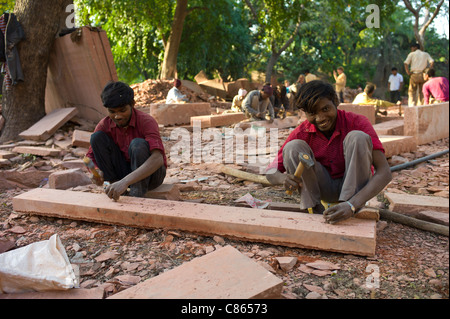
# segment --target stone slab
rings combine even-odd
[[[227,246],[199,258],[194,259],[178,267],[136,285],[112,296],[107,299],[276,299],[281,298],[283,283],[280,279],[258,264],[231,246]]]
[[[5,160],[12,158],[16,156],[17,155],[12,152],[8,151],[0,150],[0,159],[7,159]]]
[[[263,242],[292,247],[323,250],[369,256],[373,256],[375,252],[376,241],[375,222],[370,220],[348,219],[336,225],[331,225],[324,222],[323,216],[317,215],[278,211],[268,211],[256,209],[162,200],[141,198],[134,198],[123,196],[116,202],[112,201],[104,194],[86,193],[38,188],[22,194],[12,199],[14,211],[62,218],[146,228],[162,228],[175,229],[203,234],[210,234],[250,241]]]
[[[194,127],[194,122],[196,121],[200,122],[201,128],[207,128],[214,127],[227,126],[233,124],[238,123],[246,119],[245,113],[240,112],[234,113],[226,113],[218,115],[197,116],[191,117],[190,121],[190,125]]]
[[[79,112],[78,116],[93,123],[97,123],[104,117],[108,115],[107,109],[103,105],[101,98],[101,93],[106,84],[110,81],[118,81],[118,78],[110,45],[106,32],[100,29],[95,29],[88,27],[81,27],[81,37],[73,33],[55,39],[49,58],[48,70],[45,97],[45,109],[48,114],[56,108],[63,106],[72,106],[77,108]],[[76,41],[71,40],[74,35]]]
[[[385,150],[385,154],[386,158],[392,157],[394,155],[398,155],[404,153],[412,152],[417,150],[416,138],[412,136],[401,136],[383,135],[379,135],[379,138]]]
[[[416,218],[430,222],[447,226],[449,226],[449,215],[447,214],[443,214],[440,212],[438,212],[430,210],[424,210],[426,211],[421,211],[417,214]]]
[[[181,196],[180,191],[177,185],[169,184],[162,184],[156,188],[147,192],[144,196],[146,198],[161,199],[177,201],[182,199]]]
[[[0,299],[103,299],[105,293],[103,288],[97,287],[98,288],[86,289],[81,289],[73,288],[75,289],[53,291],[35,292],[24,293],[10,294],[0,294]]]
[[[26,130],[20,133],[19,137],[30,140],[39,141],[46,141],[50,137],[61,127],[68,121],[73,117],[78,114],[78,110],[73,107],[68,108],[64,108],[56,109],[49,113],[36,123]]]
[[[420,212],[432,210],[432,211],[439,212],[448,216],[449,214],[449,203],[448,198],[439,197],[435,196],[426,196],[406,194],[399,194],[395,193],[385,192],[384,195],[389,201],[390,205],[389,209],[395,212],[409,215],[414,216],[418,215]]]
[[[75,129],[72,136],[72,146],[82,147],[85,148],[89,148],[90,146],[90,138],[93,133],[76,129]]]
[[[81,169],[76,168],[55,172],[50,174],[48,179],[49,187],[53,189],[67,189],[72,187],[81,186],[92,184],[92,182],[88,176],[88,175],[84,173]]]
[[[373,125],[373,126],[375,130],[378,135],[398,135],[402,136],[404,133],[404,120],[402,119],[400,120],[396,120],[386,121]]]
[[[13,148],[12,152],[24,154],[28,154],[40,156],[59,156],[61,150],[43,147],[27,146],[18,146],[14,148]]]
[[[420,145],[425,144],[445,138],[449,136],[449,102],[437,104],[409,107],[405,107],[404,111],[405,127],[404,135],[416,136],[417,144]]]
[[[150,115],[156,120],[158,124],[167,126],[174,125],[190,124],[190,119],[194,116],[211,115],[211,107],[210,103],[181,103],[177,104],[150,104]]]
[[[338,109],[343,110],[349,112],[351,112],[362,115],[368,118],[373,126],[376,122],[376,107],[373,105],[361,105],[346,103],[343,103],[339,104]]]
[[[292,127],[296,127],[301,123],[301,119],[299,117],[295,116],[289,116],[283,119],[277,118],[271,123],[267,121],[254,121],[242,122],[236,125],[234,129],[240,129],[245,130],[252,127],[258,127],[265,128],[268,130],[271,128],[283,129]]]

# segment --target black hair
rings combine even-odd
[[[431,68],[429,68],[425,70],[424,73],[428,75],[430,77],[435,77],[435,70]]]
[[[397,71],[399,70],[395,67],[394,67],[390,70],[393,71]]]
[[[295,100],[295,104],[297,108],[302,110],[308,113],[313,113],[315,105],[319,99],[324,98],[331,100],[333,104],[337,107],[339,103],[338,97],[332,85],[323,81],[319,80],[313,80],[301,86],[296,96]]]
[[[366,94],[370,94],[374,92],[376,88],[376,86],[372,83],[367,83],[367,85],[365,87],[364,91]]]
[[[119,108],[128,105],[134,106],[134,92],[132,88],[127,84],[119,81],[117,82],[109,82],[104,88],[101,94],[101,97],[104,107],[109,108]]]
[[[414,43],[411,43],[410,47],[417,47],[415,48],[420,49],[420,44],[416,42],[412,42]]]

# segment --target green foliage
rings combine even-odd
[[[415,39],[413,29],[414,18],[404,5],[402,0],[387,1],[381,0],[317,0],[313,1],[299,0],[249,0],[254,10],[250,10],[245,0],[188,0],[188,11],[178,54],[177,70],[180,78],[192,80],[199,71],[204,70],[209,77],[220,77],[226,81],[249,76],[252,70],[265,72],[270,56],[284,44],[292,33],[299,18],[301,22],[300,30],[289,47],[281,54],[275,67],[276,71],[293,83],[306,68],[334,82],[332,71],[343,65],[348,79],[347,85],[351,87],[364,86],[367,81],[373,81],[385,86],[386,78],[390,73],[390,68],[395,66],[404,74],[403,62],[410,50],[408,45]],[[139,82],[151,78],[158,78],[164,54],[164,48],[170,34],[177,0],[75,0],[78,25],[100,26],[107,32],[120,79],[129,83]],[[441,36],[430,26],[426,33],[426,50],[435,60],[437,74],[448,77],[449,40]],[[366,19],[369,14],[366,10],[368,4],[377,4],[380,9],[380,28],[367,29]],[[412,5],[418,8],[419,2],[433,9],[439,0],[412,0]],[[13,11],[15,0],[0,1],[0,11]],[[440,9],[448,16],[448,3]]]
[[[195,5],[203,5],[202,9],[198,9],[191,12],[186,19],[183,32],[183,37],[179,52],[178,61],[178,72],[181,78],[188,78],[193,79],[198,72],[202,70],[210,77],[219,76],[225,80],[237,79],[245,76],[244,71],[249,62],[251,49],[251,39],[242,5],[236,5],[234,0],[217,0],[215,1],[189,1]]]
[[[3,14],[5,12],[12,12],[14,8],[15,4],[15,0],[4,0],[0,2],[0,14]]]

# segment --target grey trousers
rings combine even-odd
[[[345,172],[343,178],[333,179],[328,172],[325,167],[315,160],[314,154],[308,144],[302,140],[294,140],[287,143],[283,149],[283,163],[288,174],[294,174],[299,162],[299,153],[305,153],[309,155],[314,162],[314,166],[308,169],[305,168],[301,179],[303,184],[300,196],[300,208],[305,209],[314,207],[319,204],[322,200],[328,203],[332,203],[342,201],[347,201],[363,188],[368,182],[372,176],[371,170],[373,145],[369,135],[361,131],[352,131],[346,137],[343,143],[345,163]]]

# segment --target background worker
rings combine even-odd
[[[304,85],[300,90],[296,102],[298,107],[305,112],[307,120],[301,123],[289,136],[279,151],[277,157],[269,166],[266,173],[267,180],[274,185],[284,185],[287,190],[300,190],[300,209],[312,208],[315,213],[322,213],[327,223],[336,223],[351,217],[370,199],[377,195],[392,179],[390,168],[385,156],[383,147],[373,127],[367,118],[358,114],[336,109],[339,103],[337,95],[332,85],[321,81],[313,81]],[[315,162],[312,167],[305,169],[301,178],[294,177],[294,173],[300,162],[299,154],[306,154]],[[322,200],[329,203],[339,203],[325,210],[321,202]]]
[[[410,77],[410,82],[408,92],[409,99],[408,101],[408,105],[411,106],[423,105],[423,83],[424,85],[423,71],[428,67],[432,69],[434,65],[434,61],[428,53],[420,50],[420,45],[417,43],[412,43],[411,46],[411,51],[404,62],[405,71]]]
[[[90,158],[100,171],[100,178],[92,177],[93,182],[101,187],[106,180],[111,184],[105,188],[105,193],[111,198],[116,200],[130,188],[129,196],[143,197],[147,191],[155,188],[161,185],[165,177],[167,164],[164,147],[161,139],[157,122],[148,114],[135,109],[134,90],[122,82],[111,82],[106,85],[101,94],[103,105],[107,108],[109,115],[100,121],[91,137],[89,150],[86,156]]]
[[[238,90],[238,94],[233,98],[231,109],[232,112],[243,112],[242,107],[242,103],[244,99],[247,94],[247,90],[241,88]]]
[[[394,66],[391,70],[391,75],[389,76],[388,83],[389,88],[390,92],[390,102],[395,103],[396,103],[401,100],[401,93],[400,93],[403,86],[403,77],[399,72],[398,74],[398,69]]]
[[[273,90],[272,86],[268,83],[266,83],[261,90],[254,90],[248,93],[244,100],[242,104],[242,109],[251,120],[266,120],[266,115],[268,115],[270,119],[269,121],[273,121],[275,116],[273,106],[269,98],[273,95]]]
[[[290,108],[289,100],[287,97],[287,90],[285,86],[283,85],[278,85],[274,90],[273,94],[270,99],[273,106],[275,117],[276,118],[285,118],[287,110]]]
[[[440,103],[449,101],[449,82],[447,78],[443,77],[435,77],[435,69],[426,69],[424,73],[424,78],[425,84],[424,82],[423,89],[424,103],[425,105],[429,104]]]
[[[187,97],[180,91],[181,86],[182,88],[182,83],[180,79],[176,79],[175,78],[173,87],[170,89],[166,98],[166,103],[169,104],[180,103],[184,103],[189,101]]]
[[[305,73],[305,83],[307,83],[311,81],[316,80],[318,79],[316,75],[309,72],[311,71],[307,70],[309,69],[305,70],[304,75]]]
[[[333,71],[333,73],[336,83],[336,92],[338,95],[340,103],[344,103],[344,93],[346,85],[346,76],[344,72],[344,68],[342,67],[338,67],[337,69],[337,73],[336,71]]]
[[[397,105],[401,106],[401,101],[399,101],[395,104],[384,100],[373,98],[373,94],[376,88],[375,84],[369,83],[368,83],[365,88],[363,92],[358,94],[355,98],[353,102],[353,104],[362,105],[374,105],[376,108],[376,114],[381,114],[385,116],[387,115],[387,111],[380,111],[381,106],[382,107],[387,109],[388,107]],[[401,115],[401,108],[399,114]]]

